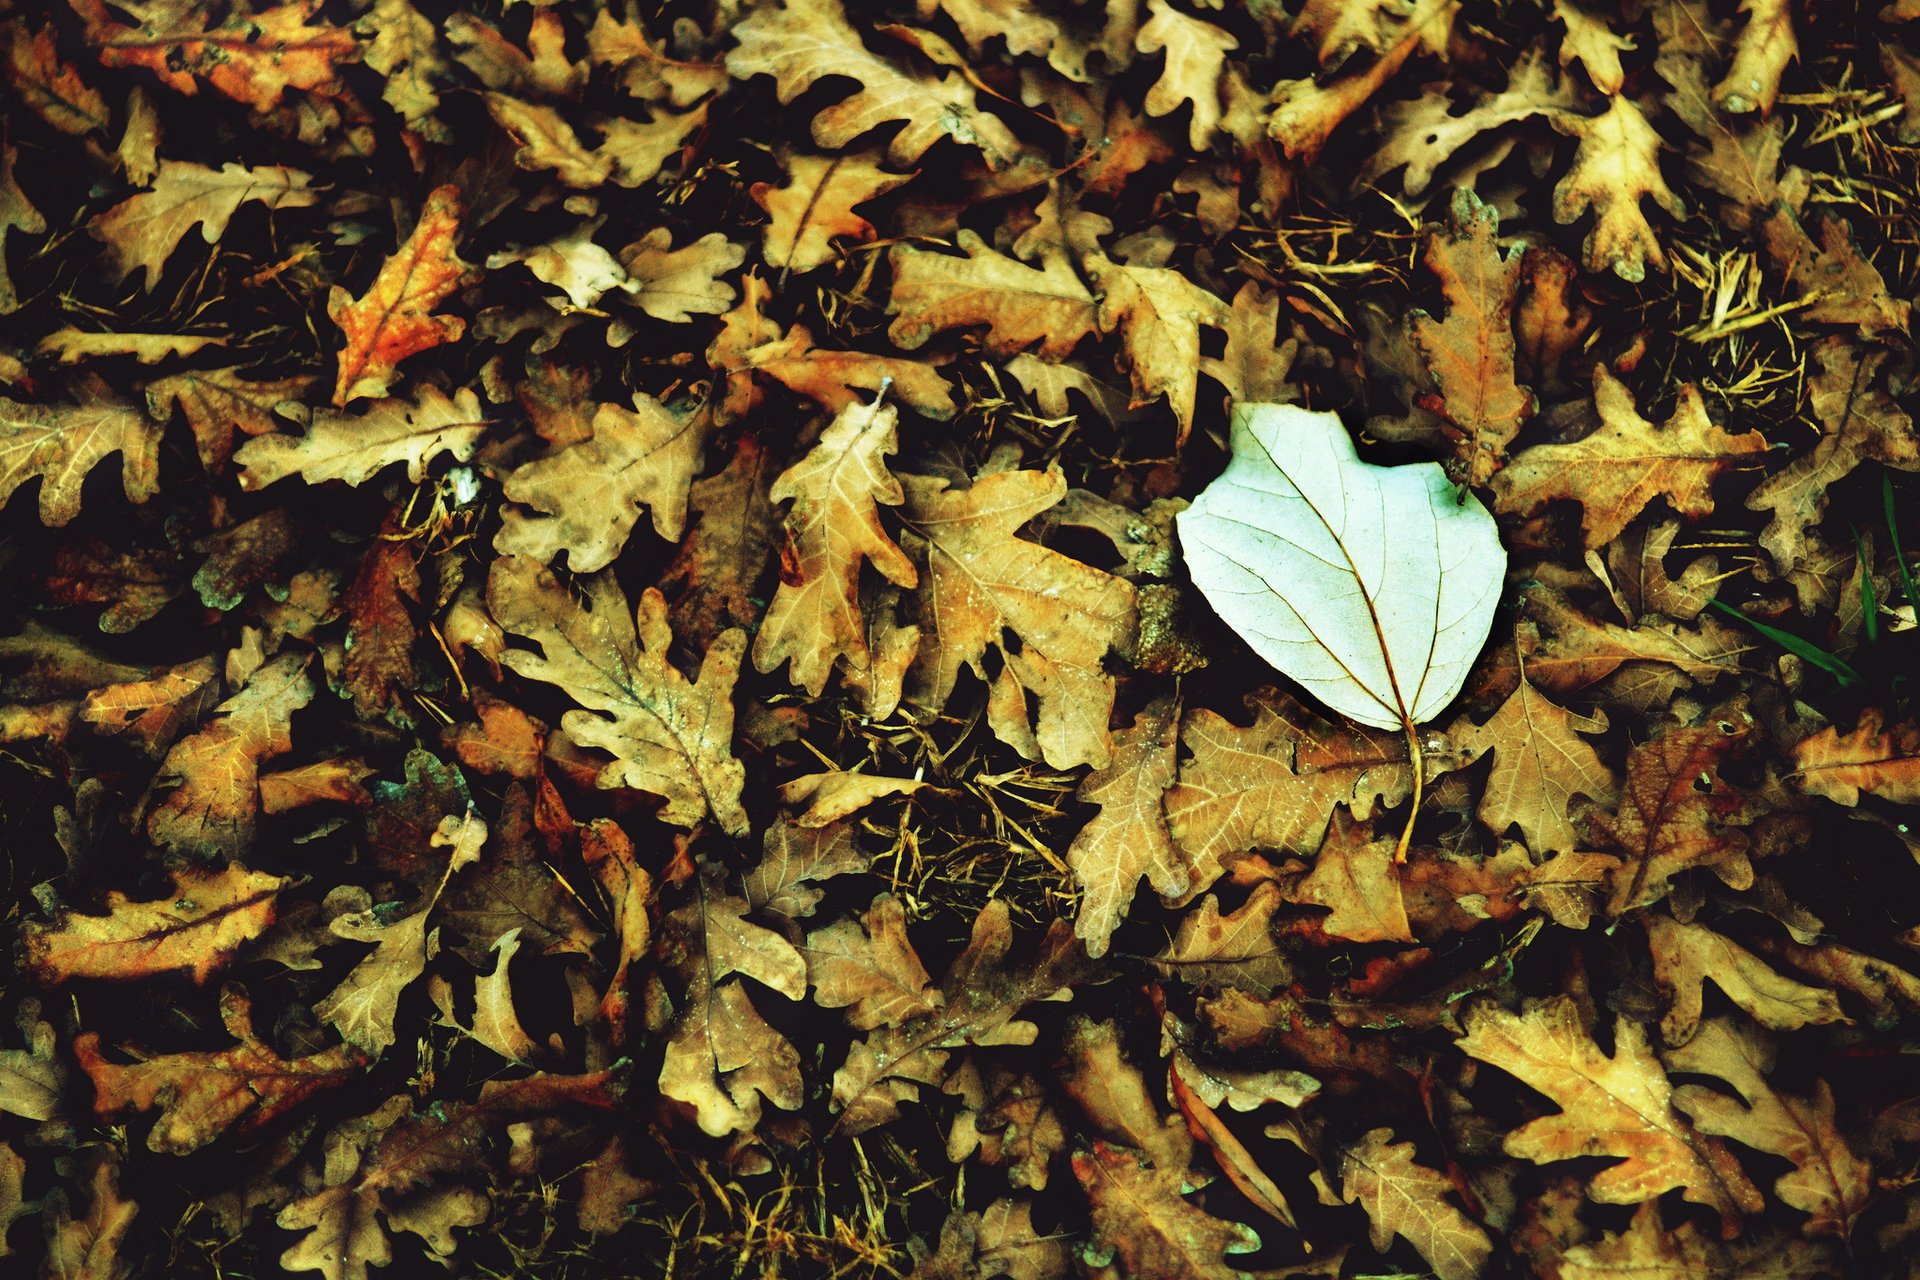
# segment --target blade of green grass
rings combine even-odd
[[[1916,590],[1915,581],[1904,555],[1897,522],[1893,487],[1890,475],[1883,471],[1882,485],[1883,507],[1901,583],[1906,602],[1920,609],[1920,590]]]
[[[1734,607],[1716,599],[1708,601],[1709,605],[1745,623],[1786,650],[1832,675],[1844,687],[1863,683],[1862,677],[1851,666],[1838,656],[1792,633],[1752,618]]]
[[[1869,644],[1877,644],[1879,638],[1878,603],[1872,580],[1872,568],[1864,539],[1856,526],[1853,533],[1861,578],[1860,593],[1863,612],[1863,627],[1865,638]]]

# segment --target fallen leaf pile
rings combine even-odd
[[[0,0],[0,590],[0,823],[9,961],[0,990],[0,1273],[60,1280],[297,1275],[1177,1280],[1382,1276],[1895,1277],[1920,1275],[1920,641],[1920,369],[1909,327],[1920,276],[1920,4],[1759,0],[1104,0],[733,0],[667,5],[370,0]]]

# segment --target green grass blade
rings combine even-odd
[[[1884,514],[1891,538],[1894,554],[1905,599],[1908,604],[1920,609],[1920,590],[1916,589],[1915,582],[1903,552],[1896,516],[1893,486],[1890,475],[1883,471],[1882,486]]]
[[[1794,634],[1752,618],[1741,611],[1716,599],[1707,602],[1713,607],[1742,621],[1787,651],[1831,674],[1844,687],[1863,683],[1862,676],[1840,657]]]

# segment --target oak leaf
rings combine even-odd
[[[1071,1271],[1069,1245],[1055,1233],[1042,1233],[1033,1223],[1033,1205],[1002,1198],[980,1212],[958,1211],[951,1213],[942,1228],[937,1249],[912,1271],[907,1280],[982,1280],[986,1277],[1006,1276],[1013,1280],[1059,1280]]]
[[[1583,1156],[1608,1156],[1620,1160],[1596,1173],[1587,1185],[1588,1196],[1602,1204],[1636,1204],[1678,1188],[1686,1200],[1715,1209],[1729,1238],[1738,1231],[1741,1215],[1761,1212],[1763,1198],[1722,1143],[1694,1129],[1673,1109],[1673,1089],[1638,1024],[1623,1018],[1616,1023],[1614,1053],[1606,1056],[1582,1027],[1576,1003],[1567,996],[1532,1002],[1518,1015],[1484,1002],[1469,1010],[1458,1046],[1465,1053],[1502,1069],[1549,1097],[1562,1110],[1526,1123],[1506,1136],[1503,1149],[1512,1157],[1546,1163]]]
[[[513,649],[504,656],[505,664],[524,677],[558,685],[585,709],[566,712],[561,727],[578,746],[608,750],[616,757],[600,774],[601,787],[630,786],[663,797],[662,820],[690,828],[709,812],[728,834],[744,834],[749,823],[739,801],[746,771],[730,752],[734,715],[731,696],[747,641],[743,630],[726,631],[709,647],[697,679],[691,682],[667,661],[671,638],[664,600],[656,589],[646,589],[630,623],[625,598],[608,572],[581,581],[586,608],[545,567],[523,556],[506,556],[494,561],[488,585],[488,608],[506,630],[536,642],[542,653]]]
[[[1118,1256],[1118,1275],[1145,1280],[1232,1280],[1244,1273],[1226,1262],[1223,1256],[1251,1252],[1261,1248],[1260,1236],[1247,1225],[1214,1217],[1186,1200],[1183,1193],[1193,1185],[1188,1170],[1154,1166],[1139,1152],[1096,1141],[1090,1150],[1075,1153],[1072,1166],[1090,1201],[1095,1245]]]
[[[918,1097],[920,1088],[945,1082],[951,1050],[967,1046],[1029,1045],[1038,1037],[1037,1025],[1016,1016],[1031,1002],[1065,997],[1086,968],[1085,954],[1064,923],[1057,920],[1022,964],[1011,960],[1012,927],[1005,899],[993,898],[976,917],[967,948],[953,961],[940,985],[941,1001],[934,1012],[875,1030],[854,1045],[833,1078],[832,1105],[841,1114],[837,1127],[850,1134],[858,1134],[894,1118],[901,1103]]]
[[[842,823],[815,829],[802,828],[785,821],[775,821],[763,835],[763,858],[743,877],[742,891],[751,906],[794,921],[811,915],[825,891],[814,886],[822,880],[866,870],[870,861],[855,841],[850,823]]]
[[[85,479],[107,456],[121,454],[123,492],[131,503],[144,503],[158,491],[161,427],[132,406],[98,398],[76,405],[27,404],[0,397],[0,503],[6,502],[19,487],[31,479],[40,478],[39,509],[42,522],[51,528],[67,524],[79,513]]]
[[[1521,674],[1513,693],[1483,726],[1462,722],[1449,734],[1454,745],[1477,756],[1492,750],[1495,759],[1478,807],[1479,816],[1497,836],[1517,824],[1532,853],[1541,859],[1576,848],[1578,840],[1571,818],[1574,798],[1582,795],[1601,805],[1611,804],[1617,793],[1617,781],[1581,733],[1603,733],[1608,725],[1603,715],[1579,716],[1549,701]]]
[[[1614,916],[1664,898],[1675,875],[1695,867],[1710,869],[1732,888],[1747,888],[1753,881],[1746,824],[1760,813],[1755,799],[1720,776],[1720,766],[1751,749],[1757,732],[1751,715],[1736,703],[1710,715],[1699,725],[1668,724],[1657,737],[1631,749],[1620,804],[1613,817],[1598,820],[1605,835],[1626,854],[1626,866],[1617,878],[1608,911]]]
[[[729,242],[723,233],[712,232],[678,249],[671,248],[672,234],[667,228],[655,228],[618,252],[619,263],[629,277],[634,304],[654,319],[678,323],[689,322],[694,314],[717,315],[726,312],[733,303],[735,290],[717,278],[740,267],[746,250]]]
[[[497,551],[550,563],[564,550],[573,573],[590,573],[603,569],[618,557],[645,509],[658,536],[676,542],[684,531],[690,487],[701,466],[710,422],[704,413],[671,407],[642,392],[634,392],[632,410],[611,403],[601,404],[591,419],[591,435],[514,468],[502,480],[502,493],[511,501],[533,508],[533,515],[508,508],[494,542]]]
[[[254,1132],[321,1091],[346,1084],[366,1060],[352,1046],[342,1045],[292,1059],[285,1058],[255,1034],[249,997],[240,986],[231,983],[220,992],[220,1011],[225,1028],[238,1045],[226,1050],[155,1055],[125,1066],[107,1061],[101,1053],[99,1035],[90,1031],[74,1038],[74,1059],[93,1081],[96,1112],[103,1118],[131,1110],[160,1110],[146,1143],[152,1151],[177,1155],[195,1151],[229,1132],[239,1137]]]
[[[783,804],[795,808],[806,807],[792,822],[799,828],[822,828],[847,818],[878,799],[898,795],[910,795],[929,784],[924,780],[881,776],[846,770],[831,770],[801,776],[781,785],[778,794]]]
[[[845,1009],[848,1024],[861,1031],[893,1026],[940,1011],[945,995],[935,988],[907,936],[905,912],[899,900],[890,893],[875,898],[858,919],[845,918],[808,934],[804,946],[808,981],[814,990],[814,1002],[824,1008]]]
[[[1589,271],[1612,270],[1625,281],[1644,280],[1647,262],[1664,271],[1667,260],[1639,202],[1649,196],[1672,217],[1683,217],[1685,205],[1669,188],[1659,170],[1658,153],[1665,144],[1639,108],[1626,96],[1614,96],[1606,113],[1591,118],[1564,112],[1553,117],[1554,128],[1580,141],[1570,170],[1554,189],[1554,217],[1563,226],[1577,221],[1590,207],[1595,212],[1595,222],[1585,241],[1585,263]]]
[[[866,131],[897,121],[907,122],[888,143],[887,156],[895,165],[913,164],[943,137],[980,149],[990,167],[1000,168],[1021,149],[1011,132],[997,117],[979,108],[973,88],[959,71],[950,71],[937,80],[909,75],[867,49],[837,0],[788,0],[783,5],[761,7],[731,30],[738,46],[726,56],[727,69],[739,80],[762,74],[774,77],[780,102],[789,103],[828,76],[850,78],[862,85],[859,91],[816,113],[812,123],[813,138],[822,148],[837,149]]]
[[[1808,1025],[1846,1021],[1837,999],[1831,990],[1808,986],[1781,975],[1750,951],[1698,923],[1683,923],[1658,912],[1644,916],[1652,958],[1655,984],[1670,1004],[1661,1024],[1663,1039],[1668,1046],[1688,1045],[1698,1031],[1703,1007],[1703,983],[1710,979],[1733,1002],[1764,1027],[1789,1031]]]
[[[244,379],[238,367],[179,373],[150,382],[144,389],[149,413],[156,422],[166,422],[175,404],[182,410],[193,433],[202,464],[209,473],[223,472],[232,456],[235,428],[249,437],[272,433],[279,424],[274,412],[277,404],[303,396],[315,379],[301,376],[267,380]]]
[[[1239,47],[1237,39],[1219,27],[1181,12],[1163,0],[1148,0],[1149,20],[1141,26],[1135,39],[1136,51],[1147,54],[1164,52],[1165,60],[1160,75],[1144,99],[1144,111],[1151,117],[1168,116],[1188,103],[1193,107],[1189,120],[1189,140],[1193,151],[1205,151],[1213,140],[1221,115],[1221,81],[1226,53]]]
[[[1232,858],[1257,848],[1308,854],[1319,848],[1335,805],[1346,805],[1357,819],[1367,819],[1377,803],[1389,806],[1403,802],[1413,789],[1404,736],[1329,721],[1293,698],[1268,688],[1246,696],[1254,722],[1244,730],[1207,708],[1190,709],[1182,725],[1181,741],[1188,754],[1163,802],[1168,824],[1194,877],[1188,897],[1208,888]]]
[[[89,1187],[86,1216],[75,1217],[65,1191],[58,1188],[45,1204],[47,1250],[41,1275],[49,1280],[126,1280],[134,1268],[120,1253],[139,1207],[134,1201],[122,1197],[119,1186],[120,1158],[112,1149],[98,1149],[89,1157],[91,1168],[85,1179]]]
[[[633,293],[640,288],[612,253],[592,239],[605,219],[595,219],[579,224],[564,235],[538,245],[490,254],[484,263],[490,272],[520,262],[537,278],[565,293],[568,309],[592,309],[609,290],[618,289]]]
[[[340,64],[356,60],[359,44],[351,30],[307,23],[318,5],[311,0],[298,0],[254,12],[237,5],[216,25],[208,25],[212,12],[196,6],[140,6],[136,26],[117,21],[104,0],[73,0],[73,6],[86,25],[85,38],[104,67],[138,66],[151,71],[169,88],[189,97],[198,93],[198,76],[216,90],[263,113],[272,110],[288,88],[324,95],[335,86]]]
[[[791,682],[818,697],[837,663],[849,684],[872,698],[878,689],[859,588],[861,564],[869,563],[895,585],[908,588],[919,585],[919,573],[879,521],[879,505],[898,506],[905,500],[901,484],[887,468],[886,458],[897,449],[897,411],[882,401],[849,406],[837,416],[806,456],[778,476],[769,494],[769,501],[793,503],[784,517],[785,539],[781,549],[781,580],[755,638],[753,653],[755,669],[768,673],[788,662]]]
[[[105,99],[82,78],[75,67],[61,58],[56,40],[56,30],[51,24],[31,33],[23,20],[9,23],[8,82],[23,103],[53,129],[68,136],[82,138],[96,132],[104,133],[112,121]]]
[[[1464,188],[1455,193],[1447,233],[1431,232],[1427,237],[1423,262],[1439,281],[1448,306],[1444,321],[1416,311],[1412,323],[1414,339],[1438,387],[1441,411],[1463,435],[1457,446],[1468,485],[1484,486],[1506,461],[1506,450],[1534,409],[1534,397],[1516,383],[1513,308],[1523,265],[1523,247],[1512,248],[1503,258],[1497,245],[1498,214]]]
[[[1740,8],[1748,18],[1735,43],[1733,60],[1720,84],[1713,91],[1713,100],[1729,113],[1770,112],[1779,94],[1781,77],[1788,63],[1796,59],[1799,51],[1793,25],[1792,6],[1785,0],[1742,0]]]
[[[1224,321],[1225,345],[1220,357],[1202,355],[1201,370],[1225,387],[1231,401],[1285,402],[1298,394],[1289,379],[1300,350],[1300,339],[1293,337],[1281,338],[1281,300],[1277,293],[1249,280],[1236,292]],[[1046,405],[1054,416],[1065,416],[1064,389],[1071,386],[1105,409],[1107,400],[1088,376],[1078,371],[1055,373],[1054,378],[1077,373],[1061,390],[1044,393],[1034,374],[1009,368],[1035,396],[1052,395],[1059,403]]]
[[[922,636],[909,691],[915,701],[935,709],[945,706],[963,665],[986,679],[982,658],[990,645],[999,650],[1004,662],[990,696],[989,723],[1003,741],[1058,768],[1107,763],[1114,681],[1102,665],[1108,650],[1127,648],[1136,619],[1134,588],[1126,581],[1015,535],[1030,519],[1058,503],[1066,492],[1065,478],[1056,472],[1020,470],[981,476],[970,488],[955,490],[945,478],[903,476],[906,499],[902,521],[913,537],[909,549],[924,565],[919,577],[920,616],[933,632]],[[1038,700],[1037,725],[1029,722],[1024,693]],[[1017,651],[1003,639],[1009,631],[1019,638]]]
[[[1520,54],[1509,71],[1505,89],[1487,96],[1461,114],[1448,90],[1439,86],[1418,97],[1382,107],[1383,139],[1358,166],[1357,181],[1369,184],[1404,164],[1403,188],[1410,197],[1426,193],[1437,171],[1460,149],[1480,135],[1538,115],[1551,119],[1575,109],[1580,102],[1578,89],[1569,76],[1556,79],[1543,52],[1536,45]],[[1314,96],[1302,94],[1292,114],[1305,114],[1299,109],[1316,101]],[[1368,70],[1387,65],[1385,58]],[[1284,119],[1277,111],[1272,125]],[[1341,79],[1355,79],[1350,71]]]
[[[1191,430],[1201,358],[1201,327],[1226,328],[1230,312],[1219,298],[1193,282],[1185,273],[1166,267],[1116,263],[1096,251],[1082,258],[1090,279],[1101,292],[1097,320],[1101,333],[1122,335],[1137,408],[1164,395],[1176,422],[1176,447],[1184,443]]]
[[[888,301],[890,339],[902,349],[915,350],[939,332],[956,327],[986,326],[983,347],[991,354],[1005,356],[1031,349],[1042,359],[1059,361],[1096,328],[1099,307],[1095,296],[1075,270],[1063,246],[1043,239],[1036,248],[1038,267],[995,250],[973,232],[962,228],[954,239],[963,256],[935,252],[908,244],[895,245],[888,253],[894,277]]]
[[[491,423],[473,390],[463,388],[450,397],[431,385],[421,387],[413,399],[389,398],[377,400],[361,414],[321,408],[312,410],[301,436],[273,433],[257,435],[234,452],[243,488],[258,489],[298,474],[308,485],[337,480],[354,486],[364,483],[390,464],[405,462],[409,478],[417,483],[425,477],[428,464],[445,453],[462,462],[473,455]]]
[[[1626,1231],[1605,1233],[1600,1241],[1572,1246],[1557,1263],[1562,1280],[1613,1280],[1628,1276],[1645,1280],[1820,1280],[1835,1274],[1837,1260],[1825,1251],[1810,1248],[1803,1242],[1776,1234],[1756,1234],[1726,1245],[1703,1234],[1695,1222],[1683,1222],[1672,1228],[1663,1227],[1659,1206],[1649,1203],[1637,1209]]]
[[[1217,897],[1210,895],[1183,916],[1175,936],[1151,962],[1164,974],[1197,988],[1238,989],[1264,996],[1292,981],[1292,968],[1272,930],[1273,914],[1283,899],[1279,887],[1269,882],[1260,884],[1239,908],[1222,915]]]
[[[1665,1055],[1670,1069],[1714,1076],[1732,1086],[1739,1098],[1698,1085],[1684,1085],[1675,1091],[1675,1104],[1690,1116],[1697,1128],[1791,1162],[1796,1168],[1775,1180],[1774,1189],[1784,1203],[1809,1215],[1804,1234],[1848,1237],[1876,1189],[1870,1164],[1855,1153],[1836,1125],[1833,1092],[1825,1080],[1816,1081],[1811,1099],[1780,1093],[1765,1078],[1774,1066],[1774,1045],[1763,1032],[1737,1027],[1727,1019],[1713,1019],[1686,1045]]]
[[[423,974],[426,964],[438,950],[438,930],[427,930],[428,909],[422,909],[398,920],[388,921],[371,910],[344,913],[330,922],[330,931],[340,939],[377,944],[335,987],[314,1004],[314,1016],[334,1027],[349,1046],[376,1057],[397,1041],[394,1023],[399,1001],[407,988]]]
[[[1813,346],[1815,371],[1807,378],[1814,415],[1821,424],[1821,437],[1812,450],[1767,477],[1746,500],[1748,510],[1769,512],[1770,518],[1758,541],[1783,573],[1797,566],[1807,553],[1808,531],[1826,514],[1829,487],[1849,476],[1863,461],[1873,461],[1905,471],[1920,470],[1920,437],[1911,418],[1880,382],[1886,354],[1834,336]]]
[[[1188,1169],[1193,1155],[1194,1137],[1182,1116],[1164,1114],[1162,1103],[1157,1103],[1144,1073],[1128,1054],[1123,1029],[1113,1020],[1094,1021],[1079,1013],[1068,1020],[1064,1044],[1066,1060],[1060,1084],[1083,1111],[1093,1135],[1144,1152],[1155,1168]]]
[[[794,1001],[806,997],[808,968],[803,954],[779,934],[746,920],[747,902],[720,892],[717,884],[697,875],[695,899],[667,915],[661,930],[674,947],[686,993],[680,1017],[667,1043],[658,1084],[663,1095],[692,1107],[699,1127],[710,1136],[751,1133],[760,1123],[762,1097],[784,1110],[796,1110],[804,1099],[797,1050],[762,1019],[736,975],[747,976]]]
[[[496,91],[484,94],[485,102],[495,121],[519,143],[514,162],[519,168],[531,171],[551,171],[566,186],[583,189],[597,188],[608,179],[615,161],[606,151],[587,148],[559,110],[547,105],[528,102],[509,94]]]
[[[1296,900],[1332,909],[1320,924],[1328,935],[1358,942],[1410,942],[1414,941],[1394,857],[1394,840],[1374,837],[1371,824],[1354,823],[1336,815],[1319,849],[1311,872],[1299,882]]]
[[[1180,720],[1178,699],[1164,696],[1143,709],[1130,727],[1116,735],[1110,763],[1089,772],[1079,785],[1078,800],[1100,806],[1099,813],[1080,830],[1064,856],[1082,890],[1074,931],[1094,959],[1105,955],[1112,935],[1126,915],[1142,875],[1159,894],[1171,899],[1185,897],[1192,874],[1176,852],[1162,807],[1162,795],[1176,778],[1176,744]]]
[[[19,309],[21,300],[4,258],[7,240],[11,232],[17,230],[36,235],[48,229],[45,218],[20,189],[14,174],[17,150],[10,142],[0,141],[0,315],[9,314]]]
[[[1801,790],[1849,807],[1858,805],[1862,792],[1896,803],[1920,803],[1920,726],[1910,720],[1884,729],[1884,713],[1876,708],[1863,709],[1852,732],[1842,736],[1833,725],[1797,743],[1791,751],[1796,768],[1792,777]]]
[[[874,226],[853,209],[907,182],[913,175],[890,174],[879,167],[879,153],[870,151],[828,157],[798,154],[786,158],[787,181],[777,188],[769,183],[756,183],[748,192],[771,218],[763,234],[762,260],[784,272],[807,273],[833,260],[835,239],[845,237],[859,242],[873,238]]]
[[[1363,463],[1339,417],[1283,405],[1235,405],[1232,420],[1232,460],[1176,520],[1189,573],[1215,610],[1258,653],[1334,710],[1368,726],[1406,730],[1438,714],[1458,693],[1490,630],[1506,560],[1491,514],[1471,494],[1461,501],[1437,464],[1379,467]]]
[[[704,648],[728,628],[759,624],[763,610],[755,592],[779,535],[780,519],[769,494],[773,458],[753,434],[741,434],[725,469],[692,483],[688,503],[695,517],[671,563],[661,572],[660,585],[669,597],[674,633]]]
[[[1415,1246],[1441,1280],[1475,1280],[1491,1256],[1493,1246],[1482,1228],[1445,1197],[1455,1186],[1443,1173],[1416,1162],[1413,1142],[1394,1143],[1392,1129],[1375,1128],[1341,1154],[1341,1199],[1363,1205],[1370,1222],[1374,1250],[1384,1252],[1397,1234]]]
[[[230,162],[217,169],[182,161],[162,160],[151,190],[135,194],[93,220],[88,230],[105,243],[118,279],[139,268],[144,271],[143,289],[150,291],[161,275],[166,261],[189,231],[198,225],[205,244],[216,244],[243,202],[260,202],[270,209],[311,206],[318,197],[308,188],[309,174],[279,165],[249,168]]]
[[[1830,215],[1814,219],[1817,241],[1791,207],[1783,203],[1773,208],[1760,227],[1769,264],[1799,296],[1798,317],[1812,323],[1854,326],[1861,336],[1875,336],[1890,330],[1904,331],[1908,326],[1913,304],[1894,296],[1879,269],[1861,252],[1845,219]]]
[[[1561,43],[1558,56],[1560,67],[1565,68],[1575,61],[1581,63],[1594,87],[1604,94],[1611,95],[1619,91],[1626,80],[1619,53],[1635,49],[1634,40],[1616,35],[1604,19],[1588,12],[1573,0],[1555,0],[1552,15],[1564,25],[1566,33]]]
[[[1739,457],[1767,450],[1765,436],[1753,431],[1732,435],[1708,419],[1703,397],[1693,384],[1682,385],[1672,416],[1657,426],[1638,415],[1631,392],[1602,365],[1594,366],[1594,401],[1601,425],[1584,439],[1564,444],[1537,444],[1520,452],[1493,480],[1496,508],[1504,514],[1530,514],[1552,500],[1571,499],[1581,502],[1583,540],[1589,549],[1609,544],[1657,496],[1665,496],[1680,515],[1696,519],[1713,513],[1712,481]]]
[[[40,1018],[40,1002],[30,997],[23,1001],[15,1020],[26,1042],[23,1049],[0,1049],[0,1113],[12,1114],[34,1122],[50,1121],[62,1115],[69,1069],[58,1051],[54,1026]],[[0,1241],[4,1240],[4,1223],[0,1221]]]
[[[29,923],[20,930],[28,964],[45,983],[55,985],[78,978],[126,982],[183,969],[201,984],[271,926],[276,917],[278,892],[292,881],[232,864],[217,872],[188,867],[176,872],[170,896],[156,901],[134,901],[118,890],[106,894],[106,916],[83,916],[64,909],[52,924]]]
[[[345,342],[338,354],[338,376],[332,402],[338,408],[356,398],[385,395],[400,360],[461,337],[466,325],[460,318],[433,314],[433,310],[467,280],[472,270],[453,250],[464,211],[459,189],[449,184],[430,192],[409,238],[382,265],[370,289],[357,300],[337,285],[328,300],[328,315],[343,331]]]

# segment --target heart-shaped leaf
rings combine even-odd
[[[1455,697],[1488,635],[1507,560],[1491,514],[1470,494],[1457,496],[1438,464],[1381,467],[1362,462],[1338,416],[1279,404],[1236,404],[1232,416],[1231,463],[1176,520],[1191,577],[1218,613],[1256,652],[1335,711],[1369,726],[1407,729],[1436,715]]]

